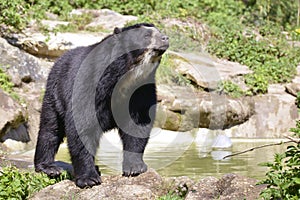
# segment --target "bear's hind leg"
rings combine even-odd
[[[100,137],[100,135],[95,134],[91,134],[89,138],[84,136],[80,137],[78,134],[74,123],[69,123],[67,129],[66,129],[69,152],[70,152],[75,178],[75,182],[78,187],[83,188],[90,187],[101,184],[101,175],[97,166],[95,166],[94,158]],[[72,120],[72,116],[66,119]],[[83,145],[83,140],[85,142]],[[86,149],[89,148],[89,150]]]
[[[62,129],[59,124],[58,119],[57,113],[50,108],[52,107],[44,103],[43,110],[42,108],[40,127],[34,159],[35,170],[38,172],[43,172],[52,177],[56,177],[61,173],[62,169],[54,164],[54,157],[58,150],[60,144],[63,140],[64,134]]]

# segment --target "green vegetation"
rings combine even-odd
[[[58,178],[54,179],[49,178],[46,174],[22,171],[14,167],[4,167],[0,172],[0,189],[1,187],[0,195],[0,199],[26,199],[36,192],[40,190],[49,185],[51,185],[66,179],[70,179],[70,176],[64,171]]]
[[[255,95],[267,92],[268,84],[273,83],[285,83],[290,81],[296,73],[296,67],[300,60],[300,48],[292,45],[290,41],[299,41],[300,36],[299,25],[299,18],[297,14],[298,4],[296,0],[281,1],[253,0],[244,1],[240,0],[205,0],[201,1],[195,0],[164,0],[160,1],[148,0],[144,1],[132,0],[124,0],[120,1],[114,0],[97,1],[77,0],[48,1],[44,0],[0,0],[0,9],[2,13],[0,17],[0,24],[5,24],[17,30],[22,30],[32,18],[39,20],[45,18],[45,11],[57,14],[61,20],[68,20],[73,22],[66,26],[60,26],[56,31],[78,31],[82,30],[97,31],[102,28],[86,29],[85,25],[91,20],[91,16],[86,15],[78,16],[69,16],[71,9],[82,8],[96,9],[107,8],[125,14],[135,15],[139,17],[139,22],[143,21],[155,23],[161,29],[168,34],[171,39],[170,49],[180,51],[200,51],[205,50],[221,58],[247,65],[255,73],[245,76],[245,82],[250,88],[243,94],[248,95]],[[231,93],[240,93],[239,88],[233,87]],[[174,19],[175,24],[167,24],[167,22]],[[166,73],[172,72],[165,66]]]
[[[300,143],[299,141],[294,145],[288,146],[286,152],[275,154],[273,162],[264,163],[263,166],[269,167],[270,169],[266,174],[266,179],[262,180],[259,184],[268,184],[267,188],[261,193],[261,197],[265,199],[290,199],[296,200],[300,198]],[[291,129],[292,132],[294,132],[296,137],[300,139],[300,121],[298,121],[296,127]]]
[[[158,84],[168,84],[172,85],[189,86],[191,85],[191,83],[187,78],[180,74],[175,71],[175,64],[171,58],[170,59],[170,55],[164,55],[161,62],[160,66],[157,70],[156,77]]]
[[[1,88],[8,93],[12,93],[13,91],[13,86],[14,86],[12,82],[11,81],[10,75],[9,77],[0,67],[0,88]]]
[[[217,89],[218,92],[221,93],[227,94],[235,98],[237,98],[243,96],[245,93],[238,85],[230,81],[223,81],[219,83]]]
[[[0,68],[0,88],[4,91],[8,93],[12,98],[22,103],[23,101],[19,96],[17,93],[15,93],[13,89],[14,85],[11,81],[11,77],[8,75]]]
[[[181,197],[175,194],[169,193],[166,195],[162,196],[156,199],[159,200],[183,200],[184,198],[185,197]]]
[[[286,152],[282,153],[275,154],[273,162],[262,163],[262,165],[270,168],[266,174],[266,178],[257,184],[268,184],[267,188],[261,192],[261,197],[265,199],[277,199],[298,200],[300,197],[300,121],[296,121],[296,127],[289,130],[294,133],[293,145],[288,146]],[[299,102],[300,96],[299,92],[296,101],[298,109],[300,105]]]
[[[300,109],[300,92],[297,93],[296,104],[298,109]]]

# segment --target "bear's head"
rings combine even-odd
[[[122,48],[128,49],[129,52],[133,52],[135,59],[136,57],[136,62],[140,62],[140,61],[149,63],[150,62],[158,62],[159,64],[162,55],[167,49],[169,46],[169,41],[168,36],[163,34],[152,24],[145,23],[142,23],[122,28],[114,28],[114,37],[118,38],[118,41]]]

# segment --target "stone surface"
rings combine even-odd
[[[66,51],[79,46],[87,46],[101,41],[107,33],[53,33],[49,33],[49,35],[45,35],[41,33],[36,32],[30,33],[32,32],[28,32],[24,35],[19,35],[15,38],[11,38],[8,40],[12,45],[17,46],[29,53],[39,57],[43,57],[50,58],[54,59],[62,55]]]
[[[256,186],[257,180],[240,176],[235,174],[226,174],[219,180],[213,177],[210,177],[200,180],[198,184],[193,187],[196,189],[190,190],[185,199],[186,200],[200,200],[198,199],[205,200],[217,199],[224,200],[233,200],[231,199],[240,200],[245,200],[243,199],[251,200],[255,200],[259,198],[259,193],[266,187],[263,185]]]
[[[45,199],[54,200],[62,198],[68,198],[75,197],[76,199],[91,200],[101,199],[106,200],[116,199],[120,200],[133,199],[154,199],[158,196],[161,191],[160,187],[163,182],[162,178],[153,170],[149,170],[149,171],[136,177],[130,177],[130,178],[119,176],[102,176],[102,184],[89,189],[80,189],[76,187],[74,183],[70,181],[64,181],[54,185],[48,187],[39,192],[30,199],[33,200]]]
[[[248,69],[248,67],[241,64],[214,58],[207,54],[201,53],[203,54],[187,53],[181,53],[169,52],[169,55],[172,56],[173,60],[177,65],[175,70],[179,73],[191,80],[194,83],[203,88],[210,89],[215,89],[220,81],[231,80],[239,76],[247,74],[252,73],[252,71]]]
[[[87,46],[101,41],[104,37],[113,32],[114,27],[121,27],[125,26],[128,22],[132,21],[137,20],[137,17],[131,16],[122,15],[116,12],[106,9],[98,10],[78,9],[72,11],[70,15],[81,15],[86,13],[92,16],[92,21],[90,24],[84,25],[86,28],[91,27],[99,28],[102,31],[95,33],[80,32],[76,33],[55,33],[51,32],[47,34],[42,33],[36,31],[36,24],[33,22],[31,27],[26,30],[21,34],[7,35],[7,40],[13,45],[21,48],[29,53],[39,57],[55,59],[60,56],[66,51],[79,46]],[[68,22],[53,20],[43,20],[40,22],[50,30],[52,30],[59,25],[67,25],[70,23]]]
[[[26,125],[25,129],[29,134],[29,138],[20,140],[27,143],[26,145],[27,147],[31,146],[33,148],[35,145],[39,124],[39,119],[41,103],[41,98],[48,74],[53,63],[42,60],[44,59],[39,59],[21,50],[16,47],[9,45],[7,41],[0,37],[0,51],[1,55],[0,62],[0,66],[6,73],[12,77],[12,81],[15,86],[14,90],[20,100],[19,102],[14,101],[14,103],[7,115],[3,115],[3,117],[7,117],[16,112],[21,108],[23,109],[23,116],[22,120],[19,125]],[[12,135],[17,135],[23,132],[24,129],[19,129],[17,127],[11,131]],[[5,108],[5,101],[0,101],[0,105]],[[12,138],[16,139],[16,137],[9,136],[5,136],[4,139]],[[7,98],[12,98],[7,95]],[[0,130],[4,130],[1,127]],[[20,141],[19,139],[16,140]]]
[[[153,170],[151,168],[149,171],[139,176],[130,178],[119,176],[103,176],[102,179],[103,183],[99,186],[87,189],[79,189],[73,182],[66,180],[51,186],[49,186],[40,191],[30,198],[31,200],[48,199],[50,200],[76,198],[74,199],[92,200],[96,200],[100,199],[109,200],[113,199],[120,200],[135,199],[152,200],[171,192],[183,197],[188,200],[209,199],[218,199],[227,200],[236,199],[257,199],[261,190],[265,187],[263,186],[255,186],[257,180],[233,174],[228,174],[219,179],[212,177],[205,178],[198,181],[194,181],[187,177],[163,178]]]
[[[291,83],[290,83],[285,86],[286,88],[286,92],[296,97],[297,97],[297,93],[300,92],[300,66],[298,66],[297,69],[297,76],[293,79]]]
[[[24,108],[14,100],[0,88],[0,142],[2,142],[6,140],[7,139],[14,139],[20,141],[28,141],[28,133],[26,129],[27,128],[22,128],[22,127],[26,121],[26,112]],[[13,146],[7,146],[8,150],[13,150]],[[14,132],[18,132],[15,135]],[[13,137],[16,136],[18,137]]]
[[[0,37],[0,67],[6,71],[13,79],[14,85],[21,85],[21,81],[27,83],[33,81],[45,81],[48,74],[53,63],[44,61],[33,56],[11,45],[4,39]]]
[[[157,117],[155,125],[169,130],[188,131],[194,128],[199,128],[222,129],[234,126],[242,123],[248,120],[252,116],[253,112],[254,101],[250,98],[233,99],[226,96],[214,93],[202,92],[197,91],[190,88],[173,86],[159,85],[157,88],[158,95],[161,100],[158,107]]]
[[[281,138],[285,135],[288,134],[291,127],[295,127],[295,122],[299,117],[296,105],[295,104],[295,97],[286,93],[285,91],[285,87],[281,85],[272,85],[268,88],[269,93],[265,95],[257,96],[253,97],[254,105],[254,115],[247,121],[239,126],[235,126],[231,128],[223,131],[228,137],[256,138]]]
[[[295,120],[299,118],[295,102],[296,98],[285,92],[285,86],[277,84],[275,85],[270,85],[268,89],[269,93],[267,94],[252,97],[236,98],[231,98],[227,96],[217,94],[213,92],[201,92],[185,87],[160,85],[156,88],[159,96],[159,101],[155,126],[170,130],[181,131],[189,131],[195,128],[205,128],[213,130],[218,129],[219,134],[223,134],[229,137],[248,138],[281,138],[288,133],[290,128],[295,126]]]
[[[129,22],[134,21],[138,19],[138,17],[129,15],[123,15],[114,11],[107,9],[96,10],[80,9],[76,9],[71,12],[71,14],[75,14],[80,15],[86,13],[87,13],[93,16],[93,19],[91,23],[86,26],[89,27],[101,27],[112,32],[115,27],[123,27]]]

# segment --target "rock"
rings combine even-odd
[[[194,200],[199,199],[204,200],[215,199],[215,197],[219,194],[218,192],[216,183],[218,182],[218,179],[214,177],[208,177],[201,180],[196,184],[193,187],[188,193],[185,199],[186,200]]]
[[[186,77],[194,83],[199,86],[206,89],[216,89],[218,84],[220,81],[231,80],[242,75],[252,73],[252,71],[248,69],[248,67],[241,64],[223,60],[213,58],[207,54],[181,53],[169,52],[169,55],[172,56],[173,60],[177,66],[175,70],[179,73]],[[242,83],[240,80],[238,83]],[[245,87],[243,83],[243,87]]]
[[[27,84],[23,84],[21,88],[16,88],[15,90],[23,101],[24,101],[26,105],[27,116],[27,129],[29,133],[30,140],[27,145],[34,149],[37,140],[37,136],[39,129],[40,115],[42,100],[44,88],[46,84],[43,82],[34,82]]]
[[[295,127],[295,121],[299,118],[297,106],[295,104],[295,97],[290,95],[285,92],[285,87],[281,85],[270,85],[269,90],[268,88],[269,93],[264,95],[258,96],[253,97],[254,105],[254,114],[244,123],[237,126],[232,127],[228,129],[224,130],[224,134],[230,137],[255,138],[282,138],[284,134],[288,134],[291,127]]]
[[[15,102],[15,109],[12,108],[12,111],[17,111],[20,106],[19,105],[21,101],[23,106],[23,118],[27,120],[23,120],[19,125],[26,121],[26,130],[29,135],[22,139],[21,141],[26,142],[26,146],[30,148],[34,146],[36,142],[39,124],[39,120],[41,104],[41,97],[43,94],[43,90],[45,87],[47,77],[51,67],[53,64],[52,62],[48,62],[37,58],[21,50],[16,47],[9,45],[7,41],[1,38],[0,39],[0,50],[1,54],[0,63],[0,67],[8,74],[12,77],[12,81],[17,88],[14,88],[14,91],[17,95],[20,100],[19,102]],[[14,135],[19,135],[19,133],[25,131],[19,131],[23,129],[12,129],[12,131],[3,138],[5,139],[10,138],[19,141],[21,140],[10,134],[12,133]],[[0,104],[2,104],[1,100]]]
[[[248,120],[252,116],[254,103],[251,98],[245,98],[235,99],[214,93],[201,92],[185,87],[174,86],[158,85],[157,90],[158,94],[162,99],[158,106],[157,117],[155,125],[168,130],[187,131],[191,130],[194,128],[199,128],[222,129],[234,126],[242,123]]]
[[[114,11],[107,9],[96,10],[80,9],[75,9],[77,10],[73,10],[70,14],[75,14],[79,15],[84,14],[89,14],[93,16],[93,19],[91,23],[86,26],[89,27],[103,27],[103,28],[112,32],[115,27],[123,27],[128,23],[132,21],[136,21],[139,17],[128,15],[122,15]]]
[[[33,81],[41,82],[45,82],[46,79],[50,70],[50,68],[53,63],[44,61],[37,58],[13,46],[9,45],[6,39],[0,38],[0,55],[1,53],[0,62],[0,67],[10,75],[15,85],[20,86],[22,81],[27,83]]]
[[[133,199],[154,199],[158,196],[162,190],[160,188],[164,180],[153,170],[147,170],[149,171],[136,177],[109,176],[102,176],[102,184],[98,186],[95,186],[89,189],[80,189],[75,186],[74,182],[66,180],[59,183],[45,188],[29,199],[34,200],[45,199],[54,200],[64,198],[70,198],[75,197],[79,199],[88,200],[96,200],[100,199],[107,200],[116,199],[120,200]]]
[[[259,198],[259,193],[266,187],[263,185],[256,185],[257,180],[249,178],[234,174],[226,174],[219,180],[213,177],[209,177],[201,180],[198,184],[194,186],[195,189],[189,191],[185,199],[186,200],[200,200],[198,199],[205,200],[217,199],[224,200],[233,200],[231,199],[240,200],[245,200],[243,199],[251,200],[255,200]]]
[[[5,139],[5,140],[2,145],[3,145],[4,149],[8,152],[14,152],[14,153],[22,151],[25,149],[26,149],[27,145],[26,143],[18,141],[14,139]]]
[[[300,92],[300,84],[298,83],[291,83],[286,85],[286,89],[287,93],[288,93],[296,97],[297,97],[297,93]]]
[[[276,85],[270,85],[268,89],[269,93],[259,96],[238,98],[232,98],[211,92],[201,92],[185,87],[160,85],[156,88],[160,99],[157,109],[157,116],[155,125],[168,130],[183,131],[189,131],[195,128],[204,128],[212,130],[217,130],[218,134],[225,135],[228,137],[246,138],[281,138],[284,134],[288,133],[290,128],[295,126],[295,120],[299,117],[295,103],[296,98],[285,92],[285,85],[274,84]]]
[[[31,33],[32,32],[28,32],[23,35],[19,35],[15,38],[11,38],[8,40],[12,45],[17,46],[29,53],[39,57],[43,57],[50,58],[54,59],[62,55],[66,51],[79,46],[87,46],[101,41],[107,33],[106,34],[102,33],[50,33],[47,35],[40,33],[35,32]]]
[[[189,200],[208,199],[220,199],[224,200],[235,199],[257,199],[264,186],[256,186],[257,180],[233,174],[224,175],[221,179],[210,177],[205,178],[198,181],[194,181],[187,177],[163,178],[152,169],[147,172],[136,177],[108,176],[102,176],[103,184],[87,189],[80,189],[75,186],[74,182],[67,180],[61,182],[47,187],[33,195],[30,199],[32,200],[47,199],[52,200],[73,198],[87,200],[96,200],[101,199],[105,200],[116,199],[121,200],[134,199],[153,200],[169,193],[174,193],[179,196]]]
[[[297,93],[300,92],[300,64],[297,68],[297,73],[296,77],[292,80],[293,81],[285,86],[286,92],[296,97],[297,97]]]
[[[41,24],[44,26],[46,26],[49,31],[53,31],[56,27],[61,25],[66,26],[70,24],[70,22],[63,21],[49,20],[41,20]]]
[[[26,127],[24,127],[24,123],[26,123],[26,112],[23,107],[18,104],[18,103],[5,93],[3,92],[1,88],[0,89],[0,142],[3,142],[8,139],[14,139],[20,141],[28,141],[29,136]],[[9,150],[14,150],[13,147],[8,146]],[[19,150],[19,148],[16,149]]]
[[[92,22],[89,24],[83,26],[88,27],[102,27],[103,31],[104,32],[92,33],[83,32],[79,33],[55,33],[51,32],[46,34],[39,32],[37,32],[37,27],[36,22],[33,22],[30,28],[26,29],[24,33],[9,35],[5,35],[9,43],[20,48],[33,55],[44,58],[44,57],[52,59],[55,59],[60,56],[66,51],[79,46],[87,46],[101,41],[104,37],[108,35],[108,32],[111,33],[115,27],[121,27],[125,26],[128,22],[132,21],[137,20],[137,17],[131,16],[122,15],[113,11],[106,9],[98,10],[78,9],[73,11],[69,14],[74,15],[81,15],[86,13],[93,16]],[[43,20],[40,22],[50,30],[50,31],[55,29],[59,25],[68,25],[70,22],[59,21],[55,20]]]

